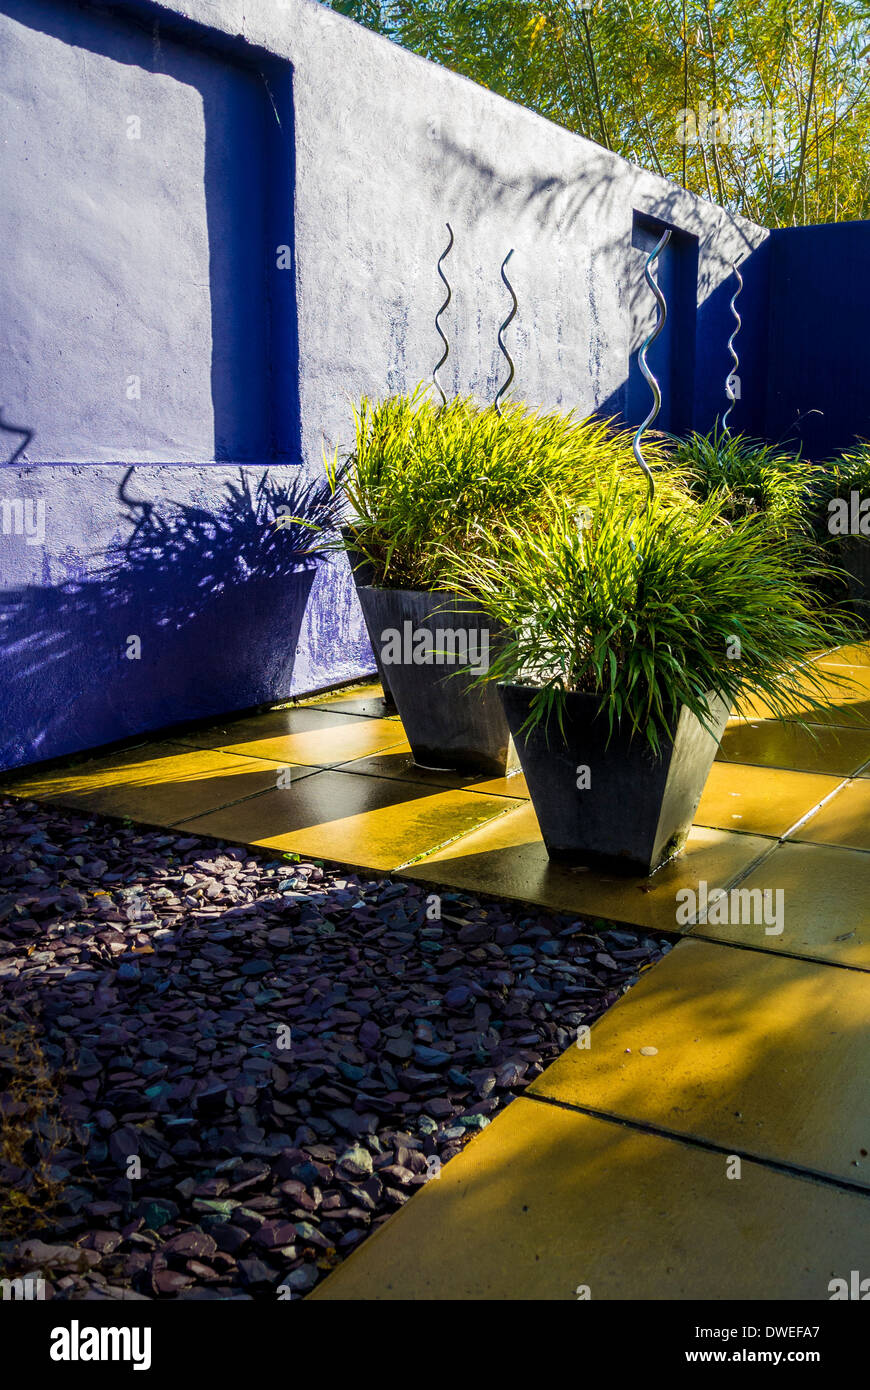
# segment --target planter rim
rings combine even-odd
[[[564,697],[569,701],[596,702],[596,717],[605,715],[607,708],[606,698],[594,692],[576,691],[567,691]],[[540,691],[544,687],[514,682],[499,681],[495,683],[498,690],[522,692],[534,694]],[[711,703],[722,698],[716,691],[708,691],[707,696]],[[689,708],[681,701],[679,709],[674,712],[678,714],[683,710]],[[614,726],[619,729],[621,720]]]
[[[495,683],[500,688],[537,693],[545,687],[519,682],[499,681]],[[601,696],[597,692],[575,691],[566,691],[565,695],[567,699],[602,700]],[[708,691],[708,696],[719,698],[715,691]]]
[[[379,585],[367,585],[359,584],[356,589],[361,590],[385,593],[425,595],[429,596],[442,595],[452,598],[461,597],[456,590],[442,589],[411,589],[403,587],[395,588]]]

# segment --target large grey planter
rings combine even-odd
[[[495,684],[474,687],[474,674],[459,674],[471,656],[480,656],[487,647],[490,660],[500,639],[487,615],[452,593],[381,589],[360,584],[358,593],[373,650],[383,667],[416,762],[425,767],[502,775],[518,767],[507,722]],[[431,649],[427,660],[425,646]]]
[[[870,540],[858,538],[844,540],[837,561],[838,565],[847,573],[850,598],[866,622],[870,617],[870,550]]]
[[[374,578],[373,566],[354,546],[354,533],[352,527],[342,527],[341,533],[356,587],[358,593],[361,586],[371,586]],[[379,650],[372,644],[375,663],[383,692],[384,704],[389,711],[396,711],[396,706],[389,683],[389,679],[380,659]]]
[[[640,734],[630,741],[626,731],[615,728],[608,742],[608,719],[599,713],[599,696],[575,693],[568,696],[563,735],[554,719],[546,729],[540,725],[525,734],[519,732],[528,717],[534,688],[507,684],[499,689],[548,855],[555,860],[647,875],[682,849],[729,715],[728,706],[716,699],[710,734],[685,707],[681,708],[672,739],[656,757]]]

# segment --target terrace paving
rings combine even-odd
[[[522,777],[476,779],[418,769],[377,685],[329,693],[289,707],[53,770],[24,772],[5,786],[6,792],[342,863],[432,885],[462,888],[683,935],[674,949],[592,1028],[588,1048],[573,1047],[315,1291],[315,1299],[577,1298],[580,1285],[594,1298],[827,1299],[829,1280],[868,1266],[870,1239],[870,729],[857,721],[865,702],[835,685],[844,673],[870,688],[870,644],[827,653],[817,663],[831,679],[829,708],[815,715],[812,731],[766,718],[761,707],[729,723],[683,855],[648,879],[619,878],[549,863]],[[783,890],[783,929],[676,918],[676,893],[703,881],[708,889]]]
[[[354,1253],[310,1296],[316,1300],[576,1300],[583,1285],[593,1300],[825,1299],[827,1281],[842,1271],[866,1267],[866,1199],[830,1186],[784,1175],[765,1164],[744,1161],[740,1180],[727,1180],[725,1155],[630,1126],[519,1097],[409,1202]]]

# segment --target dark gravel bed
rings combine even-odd
[[[0,1242],[0,1277],[38,1270],[52,1298],[300,1298],[448,1161],[622,993],[671,945],[660,937],[450,892],[435,897],[424,887],[334,870],[312,862],[0,798],[0,1120],[26,1114],[12,1078],[10,1035],[32,1024],[57,1087],[65,1132],[54,1142],[47,1108],[17,1164],[0,1145],[0,1187],[38,1199],[31,1175],[42,1153],[59,1194],[46,1223]]]

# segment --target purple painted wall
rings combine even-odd
[[[12,766],[90,747],[193,718],[254,706],[361,674],[373,667],[345,562],[293,566],[293,537],[260,527],[266,545],[249,561],[250,508],[228,506],[242,477],[252,489],[268,467],[272,484],[293,488],[321,474],[319,457],[306,462],[301,445],[293,208],[294,133],[291,64],[256,48],[239,49],[188,24],[171,33],[144,26],[136,6],[114,16],[75,4],[9,1],[0,15],[3,54],[0,240],[5,249],[0,288],[0,766]],[[172,546],[160,547],[161,527],[171,528]]]
[[[507,250],[520,307],[510,331],[518,400],[632,414],[632,360],[651,316],[635,222],[674,226],[686,251],[675,273],[683,306],[661,345],[674,380],[688,363],[680,410],[702,429],[724,408],[732,262],[746,264],[742,394],[732,424],[762,429],[767,388],[768,233],[371,34],[310,0],[140,0],[97,7],[68,0],[0,0],[0,187],[0,609],[0,767],[49,758],[199,717],[251,707],[360,675],[374,667],[344,560],[295,575],[291,535],[251,556],[252,516],[227,489],[263,477],[294,489],[322,478],[322,449],[348,442],[350,398],[410,387],[428,376],[441,350],[432,322],[444,290],[434,271],[449,218],[457,236],[448,268],[455,296],[443,323],[452,347],[444,384],[491,400],[503,372],[495,335],[508,305],[498,269]],[[130,635],[142,640],[139,658],[128,657]]]

